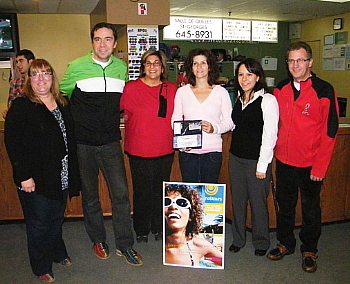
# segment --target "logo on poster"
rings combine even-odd
[[[209,186],[206,186],[205,193],[208,195],[216,195],[218,192],[218,186],[211,185],[207,185]]]

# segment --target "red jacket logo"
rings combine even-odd
[[[310,107],[310,103],[307,103],[305,106],[303,111],[302,114],[309,115],[310,115],[308,111]]]

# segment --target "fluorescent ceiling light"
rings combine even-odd
[[[332,2],[339,3],[343,3],[350,2],[350,0],[315,0],[318,1]]]

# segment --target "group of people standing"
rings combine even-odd
[[[272,95],[268,93],[263,69],[258,61],[248,58],[239,63],[235,73],[235,87],[239,97],[233,108],[228,92],[216,83],[219,73],[215,57],[207,49],[194,49],[188,54],[184,65],[188,83],[178,89],[174,83],[167,81],[166,58],[162,51],[148,50],[141,58],[140,79],[128,82],[126,63],[112,55],[117,45],[117,34],[114,24],[98,23],[91,30],[92,52],[71,62],[60,84],[51,65],[44,59],[31,59],[23,94],[14,100],[5,116],[5,144],[13,167],[14,177],[26,221],[29,256],[33,273],[46,282],[54,282],[53,262],[68,266],[72,264],[62,237],[62,227],[67,197],[82,194],[82,203],[86,230],[93,244],[93,251],[98,258],[105,259],[110,257],[99,196],[98,175],[100,170],[106,180],[112,205],[112,219],[117,255],[124,257],[127,263],[136,266],[143,265],[142,257],[132,248],[134,244],[127,183],[121,144],[120,111],[123,111],[125,126],[124,150],[129,159],[133,186],[133,224],[137,243],[148,242],[148,234],[153,233],[155,240],[162,240],[164,212],[192,209],[189,202],[178,199],[183,191],[169,190],[168,204],[163,208],[163,181],[169,181],[174,156],[172,122],[178,120],[200,120],[203,133],[203,144],[201,149],[180,148],[179,159],[183,182],[218,183],[222,160],[222,134],[232,130],[232,141],[230,149],[230,178],[233,196],[233,242],[229,250],[237,252],[246,244],[245,229],[247,202],[251,204],[253,243],[256,255],[265,255],[270,245],[268,226],[267,199],[271,174],[271,162],[275,151],[277,170],[277,200],[279,204],[277,235],[280,244],[267,255],[276,260],[294,252],[296,242],[293,233],[295,208],[299,186],[303,202],[303,224],[300,235],[302,241],[303,267],[305,271],[316,271],[317,243],[321,229],[319,192],[330,160],[338,124],[336,98],[332,86],[311,73],[312,59],[311,48],[302,41],[290,46],[287,52],[287,64],[292,78],[281,82]],[[192,234],[186,234],[186,244],[193,240]],[[174,233],[170,227],[166,234]]]

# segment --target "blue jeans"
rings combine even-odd
[[[62,227],[64,219],[64,213],[66,205],[67,191],[62,191],[63,199],[61,200],[55,200],[47,198],[41,194],[34,192],[30,192],[30,193],[18,190],[18,193],[22,208],[26,224],[27,242],[29,257],[32,270],[35,275],[40,276],[52,272],[52,263],[61,261],[68,257],[66,247],[62,235]]]
[[[185,182],[211,183],[218,183],[219,175],[221,167],[222,161],[222,152],[213,152],[202,154],[192,154],[184,152],[179,152],[179,159],[182,177],[182,181]]]
[[[293,232],[295,225],[295,208],[297,204],[298,196],[298,191],[300,190],[302,205],[302,224],[299,236],[302,243],[300,247],[300,252],[310,252],[317,253],[317,247],[321,232],[321,219],[320,196],[322,181],[312,181],[310,178],[311,167],[296,167],[288,165],[276,160],[276,197],[279,207],[279,211],[277,215],[277,238],[280,243],[292,251],[296,245],[296,240]]]
[[[116,248],[125,251],[131,249],[134,242],[131,225],[130,207],[128,190],[125,171],[124,160],[120,143],[119,141],[100,146],[94,146],[78,144],[78,156],[80,171],[82,182],[82,203],[86,230],[92,242],[97,243],[106,241],[106,232],[103,217],[103,213],[99,197],[98,175],[100,169],[103,174],[108,188],[112,206],[112,219]]]

